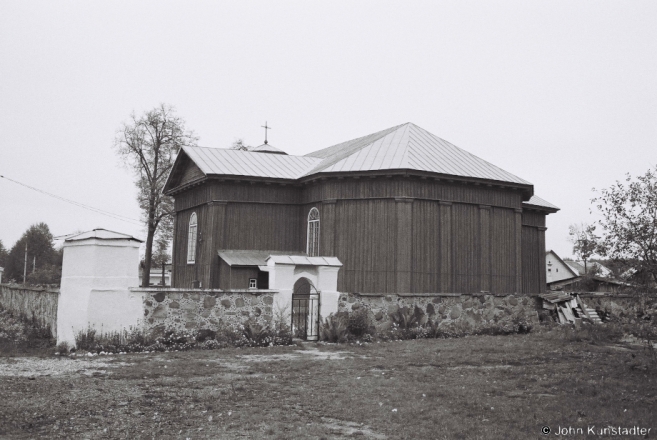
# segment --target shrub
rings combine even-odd
[[[56,353],[60,355],[64,355],[69,353],[70,349],[70,347],[68,343],[64,341],[64,342],[59,343],[56,347]]]
[[[320,324],[320,339],[327,342],[336,343],[346,342],[348,339],[349,333],[347,325],[343,316],[331,314]]]
[[[371,326],[368,314],[368,309],[362,308],[348,315],[347,326],[348,332],[352,335],[357,338],[361,337],[370,331],[370,326]]]
[[[80,330],[75,336],[75,344],[77,349],[91,351],[95,348],[96,344],[96,330],[92,328],[88,328],[85,330]]]
[[[258,324],[255,320],[249,319],[242,326],[242,335],[246,340],[246,346],[268,346],[271,342],[272,331],[268,328]]]

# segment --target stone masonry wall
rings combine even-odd
[[[379,331],[386,331],[392,324],[391,315],[401,307],[414,309],[417,305],[427,317],[441,326],[449,324],[464,324],[473,329],[508,323],[518,319],[538,324],[539,314],[542,310],[542,301],[536,294],[506,295],[477,293],[471,294],[410,294],[384,295],[351,293],[340,295],[338,312],[351,312],[364,308],[368,310],[371,321]],[[648,315],[657,318],[657,296],[640,294],[592,293],[579,293],[580,298],[586,305],[606,314],[610,317],[630,321],[645,319]]]
[[[59,296],[59,290],[52,290],[41,288],[26,287],[18,285],[0,284],[0,305],[6,309],[29,318],[33,316],[44,326],[49,326],[53,337],[57,337],[57,311]]]
[[[450,323],[467,325],[473,329],[481,328],[501,323],[511,322],[515,319],[538,323],[538,307],[540,299],[535,295],[504,295],[482,294],[401,294],[383,295],[350,293],[340,295],[338,312],[351,312],[364,308],[368,310],[371,321],[378,331],[385,331],[393,324],[390,315],[394,313],[401,307],[406,307],[413,310],[417,305],[428,318],[442,326]]]
[[[236,328],[249,318],[256,320],[260,325],[266,325],[270,323],[274,316],[273,304],[276,291],[268,290],[219,291],[213,290],[161,289],[151,288],[147,289],[130,289],[134,292],[142,292],[144,296],[144,330],[161,333],[165,330],[211,330],[216,331],[218,327],[229,326]]]

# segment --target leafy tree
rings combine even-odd
[[[626,264],[633,267],[636,271],[649,274],[653,285],[657,282],[657,166],[654,170],[648,170],[645,174],[634,179],[627,173],[625,182],[617,182],[608,189],[602,189],[592,201],[602,215],[602,220],[598,221],[604,233],[599,250],[601,255]]]
[[[231,146],[230,149],[244,151],[248,151],[251,147],[245,144],[242,138],[235,140]]]
[[[5,272],[7,279],[11,279],[22,282],[25,264],[25,251],[27,243],[27,274],[30,275],[26,281],[37,284],[60,284],[62,259],[61,252],[56,251],[53,244],[53,237],[46,223],[38,223],[30,227],[14,245],[8,254]]]
[[[573,224],[569,226],[569,232],[570,240],[573,244],[573,253],[584,262],[585,274],[588,274],[587,262],[594,253],[595,255],[598,244],[598,238],[595,234],[596,227],[592,225],[580,224],[581,225]]]
[[[142,282],[142,286],[148,286],[152,259],[153,244],[157,237],[168,237],[172,236],[173,220],[173,199],[162,192],[167,177],[172,167],[176,156],[182,146],[196,145],[198,139],[192,132],[185,129],[185,121],[176,115],[173,107],[163,104],[139,116],[132,114],[129,121],[123,124],[116,134],[115,147],[126,166],[134,171],[138,193],[137,197],[147,231]]]
[[[4,267],[6,264],[7,259],[9,254],[7,250],[4,246],[1,240],[0,241],[0,267]]]

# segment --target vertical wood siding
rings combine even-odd
[[[207,205],[202,205],[195,208],[176,213],[174,236],[174,245],[176,252],[173,256],[172,260],[174,276],[173,282],[175,287],[180,287],[191,288],[193,280],[200,280],[203,287],[209,287],[211,258],[208,253],[209,245],[205,239],[206,230],[208,227],[208,209]],[[188,236],[189,222],[192,213],[197,213],[198,231],[198,239],[196,260],[193,265],[187,263]]]
[[[439,292],[441,288],[441,207],[439,203],[427,201],[417,200],[413,203],[412,252],[412,275],[411,288],[412,292],[426,293]]]
[[[299,186],[261,183],[211,181],[177,195],[174,241],[174,286],[189,287],[193,280],[201,280],[206,288],[237,288],[229,279],[236,274],[218,261],[218,249],[306,251],[307,217],[310,209],[316,206],[320,213],[320,255],[336,256],[344,263],[338,278],[338,290],[346,292],[400,293],[400,289],[410,292],[477,292],[510,293],[518,290],[518,279],[523,292],[537,292],[540,288],[541,240],[538,228],[545,226],[545,214],[523,211],[522,216],[513,211],[521,207],[520,192],[479,185],[470,185],[410,177],[327,179]],[[186,264],[188,221],[192,212],[197,212],[200,238],[196,265]],[[249,282],[246,274],[238,283]],[[402,198],[414,198],[410,203]]]
[[[329,199],[343,199],[382,198],[407,197],[418,199],[440,200],[476,204],[481,204],[512,208],[520,208],[522,202],[520,192],[486,186],[434,180],[429,178],[390,176],[392,177],[367,177],[336,179],[330,179],[323,181],[314,181],[304,186],[301,195],[302,203],[306,204]]]
[[[540,265],[539,232],[537,228],[533,227],[523,226],[522,231],[522,287],[524,293],[533,293],[540,292]]]
[[[452,216],[453,246],[452,253],[454,257],[454,288],[456,292],[476,292],[480,290],[480,248],[479,225],[479,211],[477,206],[461,204],[454,204],[452,207]]]
[[[263,250],[297,251],[302,250],[299,240],[298,220],[300,216],[300,207],[295,205],[253,204],[245,203],[227,203],[226,208],[226,215],[224,233],[224,249]]]
[[[396,216],[396,204],[394,200],[338,201],[335,205],[335,254],[343,264],[338,279],[338,290],[342,291],[363,292],[394,292],[396,288],[395,269],[395,260],[397,229]]]
[[[515,265],[516,261],[515,248],[515,212],[510,209],[505,209],[494,207],[491,212],[491,292],[496,293],[507,293],[515,291]]]
[[[545,213],[543,213],[536,211],[531,211],[523,210],[522,215],[522,225],[525,226],[546,227],[546,217]]]

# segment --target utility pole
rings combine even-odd
[[[35,271],[36,257],[37,256],[34,256],[33,263],[33,271],[32,273],[36,272]]]
[[[26,238],[25,249],[24,265],[23,284],[27,283],[26,282],[26,278],[27,262],[27,253],[28,249],[27,240]]]

